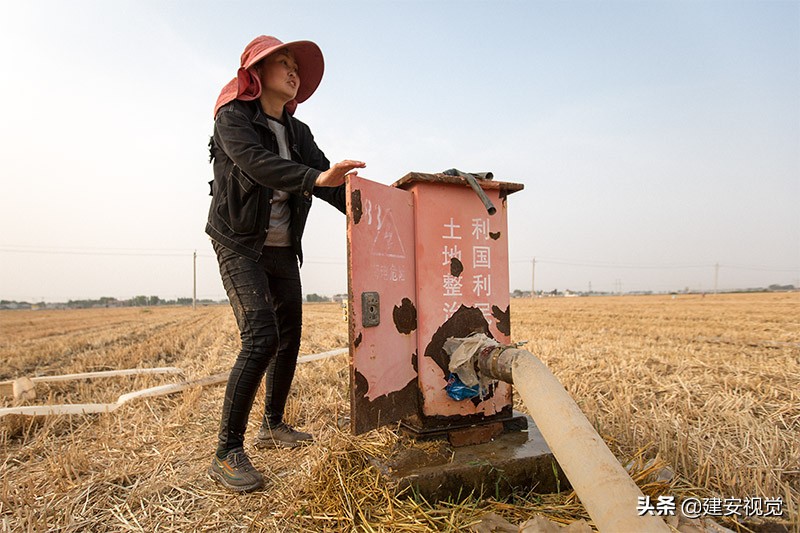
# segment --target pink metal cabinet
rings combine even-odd
[[[355,434],[402,419],[406,425],[421,433],[512,417],[511,387],[502,382],[491,388],[486,398],[454,402],[445,392],[448,358],[441,346],[448,337],[461,337],[480,331],[508,344],[510,332],[506,196],[523,185],[489,181],[480,183],[498,211],[490,216],[477,196],[461,178],[427,174],[410,173],[390,187],[355,177],[348,182],[348,266],[350,297],[351,384],[351,416]],[[366,316],[377,299],[379,304],[379,323]]]

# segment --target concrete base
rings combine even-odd
[[[515,492],[522,493],[534,490],[539,493],[552,493],[570,489],[567,480],[532,419],[526,415],[527,430],[504,433],[489,442],[470,446],[452,447],[444,440],[421,443],[400,448],[388,458],[372,458],[371,463],[378,468],[387,484],[397,493],[406,490],[409,495],[417,493],[430,502],[445,500],[455,501],[463,498],[472,492],[480,496],[503,498]]]

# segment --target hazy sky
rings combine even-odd
[[[213,178],[206,147],[212,128],[212,108],[221,86],[235,75],[243,46],[259,33],[318,42],[326,58],[326,74],[318,91],[295,115],[309,125],[329,159],[357,158],[368,162],[363,176],[388,185],[410,171],[435,172],[454,167],[470,171],[493,171],[496,179],[525,183],[525,190],[509,197],[510,288],[530,289],[533,256],[537,289],[651,290],[712,289],[717,262],[719,289],[800,282],[800,1],[460,2],[324,2],[2,1],[0,24],[0,94],[4,103],[0,133],[0,299],[60,301],[105,296],[158,295],[165,299],[192,295],[192,251],[197,250],[198,297],[224,298],[215,259],[204,229],[209,201],[207,181]],[[346,292],[345,218],[324,202],[316,201],[305,236],[304,294]]]

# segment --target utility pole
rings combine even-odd
[[[532,262],[532,277],[531,294],[531,298],[535,298],[535,283],[534,285],[535,279],[535,266],[536,262],[535,257],[533,257]]]
[[[718,281],[719,265],[718,261],[715,265],[714,284],[714,294],[717,294],[718,288]]]
[[[193,310],[196,310],[196,267],[197,251],[196,253],[196,249],[193,253],[193,291],[192,306]]]

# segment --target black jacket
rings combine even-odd
[[[283,159],[278,153],[277,141],[257,100],[249,102],[234,100],[219,109],[215,120],[214,133],[209,143],[210,159],[213,163],[214,180],[210,182],[212,199],[205,231],[211,238],[235,252],[254,260],[260,259],[268,228],[273,190],[281,190],[290,194],[289,203],[291,215],[290,227],[292,246],[301,263],[303,259],[301,241],[313,195],[319,197],[345,213],[345,187],[315,187],[314,183],[321,172],[329,169],[330,163],[315,143],[309,127],[284,111],[283,120],[288,133],[292,160]]]

